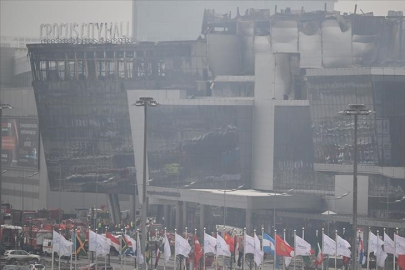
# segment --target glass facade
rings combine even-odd
[[[148,111],[148,161],[150,176],[153,185],[182,187],[187,183],[195,182],[196,187],[202,182],[205,188],[220,186],[227,181],[228,188],[237,183],[250,183],[251,171],[251,158],[252,148],[251,144],[252,124],[252,106],[236,105],[229,106],[221,105],[161,105]]]
[[[34,82],[35,95],[38,105],[38,113],[40,121],[40,125],[51,188],[55,190],[104,192],[108,190],[127,193],[129,183],[135,181],[134,159],[127,103],[126,91],[117,87],[115,82],[110,83],[99,81],[93,81],[90,88],[84,83],[77,81],[73,81],[62,84],[57,82]]]
[[[347,108],[349,104],[365,104],[367,108],[376,112],[368,116],[359,116],[358,125],[358,164],[405,167],[405,109],[403,105],[405,101],[405,94],[403,90],[405,86],[405,76],[352,75],[348,76],[318,76],[308,77],[307,85],[308,95],[310,102],[314,146],[315,152],[315,163],[342,164],[353,164],[354,117],[338,115],[338,112]]]
[[[310,119],[310,111],[309,106],[275,106],[274,145],[274,183],[275,189],[297,189],[314,190],[331,191],[333,187],[333,182],[329,179],[319,178],[323,176],[315,175],[313,169],[314,155]]]

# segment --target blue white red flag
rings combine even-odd
[[[365,265],[364,264],[366,263],[366,259],[364,247],[363,241],[359,235],[358,242],[358,260],[359,264]]]

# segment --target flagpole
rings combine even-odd
[[[395,234],[397,234],[398,236],[399,230],[398,226],[396,229],[396,232],[394,232],[394,254],[393,263],[394,261],[393,266],[394,266],[393,269],[395,270],[397,269],[396,262],[396,258],[397,254],[396,249],[396,243],[395,238],[396,240]]]
[[[285,242],[286,234],[286,230],[284,227],[283,232],[283,239]],[[276,244],[277,246],[276,237],[276,233],[274,237],[275,243],[275,248],[274,252],[276,252],[276,246],[277,248]],[[285,270],[285,258],[283,255],[283,270]]]
[[[105,256],[105,266],[104,270],[107,270],[107,254],[103,255]],[[107,225],[105,228],[105,232],[107,233]]]
[[[337,270],[337,235],[338,231],[336,229],[335,231],[335,270]]]
[[[121,228],[121,235],[119,239],[120,241],[120,247],[119,251],[120,259],[120,270],[123,270],[123,266],[122,257],[123,259],[122,253],[123,237],[123,231]]]
[[[218,246],[217,248],[216,257],[215,264],[216,270],[218,269]],[[216,235],[217,233],[216,237],[218,240],[218,233],[219,233],[217,229],[216,231]]]
[[[379,230],[376,231],[377,241],[377,254],[375,254],[376,258],[376,269],[380,268],[378,266],[378,256],[379,258],[378,254],[379,252],[378,250],[380,246],[379,245],[379,239],[380,241],[379,236]]]
[[[158,230],[159,229],[155,228],[155,248],[156,246],[155,253],[155,262],[154,266],[155,264],[155,270],[157,267],[157,262],[158,264],[157,257],[157,250],[158,246],[157,244],[158,234]]]
[[[187,227],[185,227],[185,238],[188,244],[188,236]],[[187,261],[185,256],[184,260],[184,264],[185,268],[183,269],[187,270]]]
[[[246,248],[246,227],[244,227],[244,235],[243,240],[244,238],[243,242],[244,240],[243,245],[243,259],[242,270],[245,270],[245,263],[246,259],[245,256],[246,252],[245,254]]]
[[[137,260],[136,269],[139,270],[140,260],[140,259],[142,255],[142,250],[138,247],[141,247],[141,245],[139,245],[140,238],[139,237],[139,229],[137,229],[136,238],[137,236],[136,242],[137,248],[136,246],[137,254],[136,258]],[[146,259],[145,257],[144,260]]]
[[[90,236],[91,226],[89,226],[88,229],[88,244],[89,242],[88,251],[88,269],[90,269],[91,260],[90,257]]]
[[[233,257],[234,255],[233,259],[231,255],[231,265],[230,270],[232,270],[234,266],[233,265],[236,261],[236,251],[237,241],[235,241],[236,231],[235,227],[232,232],[232,237],[234,241],[234,252]],[[236,265],[235,268],[236,270]]]
[[[75,265],[74,269],[76,270],[77,268],[77,229],[76,227],[74,232],[75,234],[75,244],[74,242],[75,246]]]
[[[174,270],[177,270],[176,261],[176,256],[177,258],[176,253],[176,243],[175,245],[175,249],[174,264]],[[177,230],[177,229],[175,229],[175,236],[176,238]]]
[[[96,227],[95,231],[96,235],[96,244],[95,259],[95,269],[98,269],[98,256],[97,252],[98,248],[98,239],[97,241],[98,235],[98,230]]]
[[[273,270],[277,269],[276,268],[277,257],[276,256],[276,237],[277,231],[278,230],[274,229],[274,247],[273,262]]]
[[[59,245],[59,250],[58,255],[59,259],[58,266],[58,270],[62,269],[61,268],[61,262],[60,247],[60,242]],[[58,233],[60,233],[59,227],[58,229]]]
[[[256,262],[254,262],[255,270],[257,270],[257,266]],[[256,235],[256,229],[254,229],[254,238]],[[256,253],[256,248],[254,245],[254,250]],[[253,255],[255,255],[254,253]]]
[[[72,230],[71,242],[72,242],[71,254],[70,259],[70,270],[72,270],[73,266],[72,263],[73,265],[73,235],[74,231]]]
[[[322,237],[321,235],[322,239],[322,253],[324,250],[324,245],[323,247],[324,241],[323,237],[324,235],[324,228],[322,228]],[[324,261],[322,261],[321,268],[323,270],[324,270]],[[328,261],[329,263],[329,260]]]
[[[367,245],[368,243],[367,248],[367,270],[371,268],[369,267],[370,259],[370,236],[371,228],[369,227],[368,241]],[[395,261],[395,256],[394,259]]]
[[[55,258],[55,252],[53,251],[54,247],[54,242],[53,244],[54,240],[52,236],[52,257],[51,270],[55,270],[53,269],[53,265]]]
[[[387,228],[383,228],[384,235],[383,233],[383,235],[385,241],[386,229]],[[385,270],[385,266],[386,264],[384,260],[384,265],[383,270]],[[384,249],[387,249],[385,247],[384,247]],[[384,251],[385,251],[385,250],[384,250]]]
[[[304,241],[305,239],[305,229],[306,228],[302,227],[302,237]],[[302,256],[302,270],[304,270],[304,259]]]
[[[264,258],[265,260],[264,255],[264,229],[263,227],[261,228],[262,234],[262,242],[261,249],[263,253],[262,268],[263,270],[264,268]]]
[[[296,266],[295,254],[296,248],[296,230],[294,230],[294,255],[293,260],[294,258],[294,264],[293,269],[295,270]]]
[[[205,258],[206,260],[205,255],[205,242],[204,238],[205,238],[206,229],[204,226],[203,231],[204,231],[203,234],[204,232],[203,237],[204,237],[203,240],[203,244],[204,242],[203,247],[203,270],[205,270]]]
[[[194,264],[195,264],[193,268],[194,269],[198,270],[197,264],[198,266],[199,262],[198,263],[195,257],[196,251],[195,241],[197,240],[195,240],[197,236],[197,230],[195,227],[194,232],[195,230],[194,237],[194,242],[193,240],[194,244]]]

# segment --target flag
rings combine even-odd
[[[230,257],[231,255],[230,249],[228,245],[222,237],[217,232],[216,244],[217,248],[216,253],[217,256],[224,255],[222,256]]]
[[[372,253],[373,252],[376,256],[378,249],[378,241],[377,236],[370,231],[369,232],[369,238],[368,249],[369,247],[368,253]]]
[[[395,254],[395,244],[393,240],[385,233],[387,232],[384,232],[384,251],[389,254]]]
[[[283,240],[280,236],[276,235],[276,255],[280,256],[291,257],[294,255],[294,250],[291,246],[287,244],[287,242]]]
[[[125,234],[124,235],[120,237],[122,237],[123,252],[122,253],[128,256],[135,257],[136,255],[136,241],[129,236]]]
[[[122,238],[121,245],[121,253],[124,254],[129,255],[133,254],[132,253],[130,253],[135,250],[133,247],[132,251],[131,251],[130,246],[131,242],[128,237],[124,234],[125,235],[121,235],[121,240]]]
[[[265,233],[263,233],[263,249],[264,253],[271,253],[269,254],[274,255],[275,247],[275,242],[273,238],[267,234]]]
[[[79,256],[87,256],[87,252],[85,248],[85,244],[89,241],[86,239],[81,237],[80,234],[78,235],[76,235],[76,239],[79,245],[77,246],[76,253]]]
[[[176,233],[175,234],[175,256],[180,255],[178,254],[185,256],[187,258],[191,250],[191,247],[186,239]]]
[[[139,264],[143,264],[144,262],[144,257],[141,251],[140,239],[139,238],[139,233],[137,233],[137,239],[136,241],[130,237],[129,238],[130,242],[131,242],[133,247],[137,247],[134,249],[136,253],[136,259]]]
[[[317,255],[315,263],[315,268],[316,268],[320,265],[321,265],[324,259],[324,258],[321,247],[320,246],[318,242],[317,244]]]
[[[322,249],[324,254],[334,256],[336,255],[336,242],[328,236],[324,234],[323,234],[322,238],[323,238],[322,244],[323,243]]]
[[[204,254],[211,253],[216,253],[215,246],[216,248],[216,238],[215,238],[210,235],[206,233],[204,233]]]
[[[284,257],[284,263],[287,268],[288,268],[292,261],[292,257]],[[293,250],[290,254],[293,256],[294,256],[294,252]],[[277,253],[277,242],[276,244],[276,255]],[[287,245],[289,246],[288,242],[284,240]],[[278,237],[278,235],[275,236]],[[278,239],[277,237],[276,240]]]
[[[67,240],[60,234],[55,231],[53,231],[53,239],[52,244],[53,244],[52,248],[53,252],[57,252],[60,258],[62,256],[67,256],[72,254],[72,247],[73,243]]]
[[[112,233],[106,232],[105,236],[110,240],[112,245],[116,250],[117,251],[119,252],[120,250],[120,240],[116,237],[111,234]]]
[[[197,270],[200,262],[200,260],[203,255],[203,252],[200,243],[199,243],[197,235],[195,235],[194,238],[194,266]]]
[[[260,241],[255,232],[254,235],[254,259],[256,263],[256,265],[260,265],[262,261],[264,253],[263,252],[261,249],[261,246]]]
[[[350,258],[351,256],[350,245],[346,240],[342,238],[338,235],[336,235],[337,249],[337,255],[339,255],[344,256]]]
[[[224,233],[224,239],[225,241],[228,245],[230,249],[230,252],[233,253],[235,252],[235,242],[233,237],[226,233]]]
[[[165,233],[164,246],[164,256],[165,264],[168,260],[169,261],[171,254],[170,244],[166,234]]]
[[[394,236],[395,247],[396,249],[396,254],[399,255],[405,255],[405,238],[400,236],[396,234]]]
[[[71,239],[72,245],[72,253],[75,254],[76,254],[77,246],[77,238],[76,240],[77,236],[75,230],[72,230],[72,235]]]
[[[366,261],[366,257],[365,254],[364,245],[363,241],[359,235],[358,240],[358,263],[362,265],[364,265]]]
[[[161,253],[159,248],[157,242],[155,242],[155,255],[156,253],[155,268],[153,269],[157,269],[158,263],[158,262],[160,258]]]
[[[254,238],[246,234],[245,233],[244,250],[244,254],[249,254],[247,253],[255,254],[255,243]]]
[[[381,267],[384,267],[385,263],[385,261],[388,255],[382,250],[379,250],[376,256],[377,265]]]
[[[405,255],[402,255],[398,256],[397,262],[399,267],[401,267],[402,270],[405,270]]]
[[[295,235],[295,255],[298,256],[307,256],[311,255],[311,245],[299,236]]]

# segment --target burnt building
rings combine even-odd
[[[359,191],[360,203],[360,225],[370,224],[368,219],[376,217],[373,204],[374,185],[379,190],[382,182],[391,181],[391,186],[403,186],[401,151],[388,146],[393,143],[401,150],[403,131],[396,123],[402,123],[401,105],[405,60],[404,17],[378,17],[362,15],[345,15],[327,11],[309,12],[287,9],[272,15],[265,9],[248,9],[244,14],[226,15],[205,9],[200,36],[196,41],[138,42],[119,40],[105,40],[100,44],[90,40],[45,41],[41,44],[28,45],[41,132],[51,188],[78,192],[93,191],[109,193],[112,204],[116,194],[135,194],[135,185],[142,185],[143,111],[133,105],[140,96],[152,96],[162,105],[150,110],[148,117],[148,197],[168,226],[204,227],[215,222],[204,217],[225,208],[243,218],[230,220],[232,215],[223,213],[224,222],[250,228],[283,224],[279,217],[296,217],[326,220],[319,213],[329,207],[341,214],[340,221],[347,221],[347,211],[351,206],[350,194],[336,202],[334,198],[350,192],[350,187],[351,137],[352,130],[351,120],[337,115],[350,103],[364,103],[377,113],[373,119],[365,119],[361,127],[361,155],[363,189]],[[394,200],[390,192],[382,190],[389,200]],[[395,227],[399,222],[387,220],[390,227]],[[398,173],[385,174],[388,166]],[[278,208],[276,220],[269,218]],[[294,195],[281,192],[294,189]],[[380,221],[372,219],[376,226],[382,225]]]

